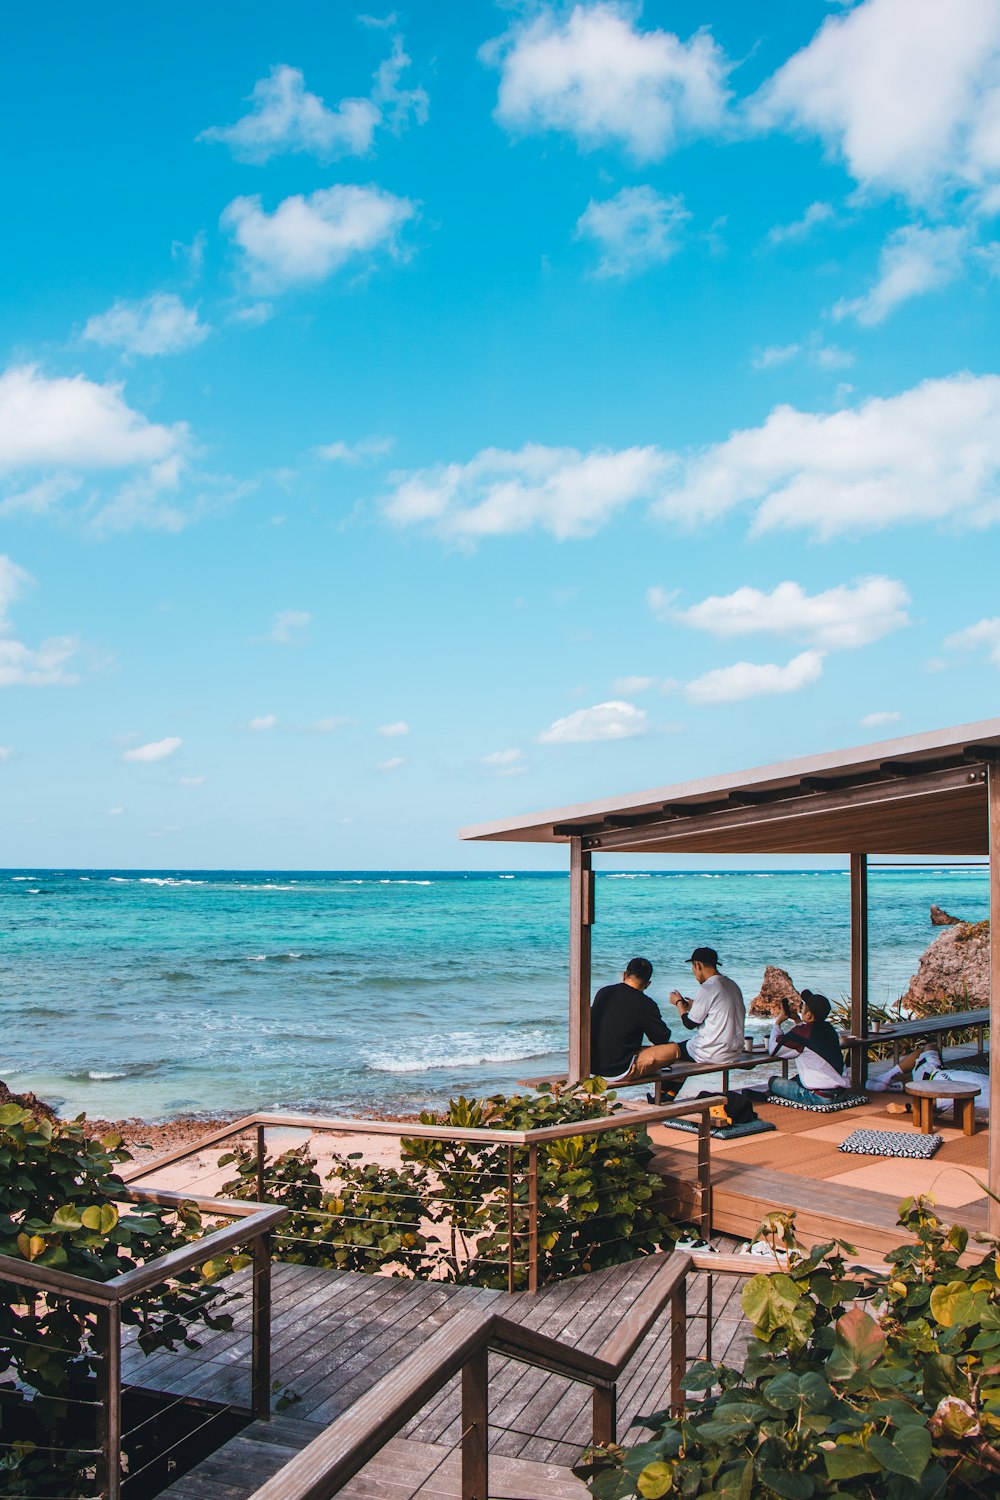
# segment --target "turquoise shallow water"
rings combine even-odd
[[[557,1067],[566,1046],[567,881],[564,875],[431,872],[177,872],[0,870],[0,1078],[59,1102],[66,1113],[161,1119],[184,1113],[276,1108],[405,1109],[443,1100],[459,1090],[482,1092],[509,1088],[518,1077]],[[671,1021],[670,988],[691,989],[684,959],[696,943],[712,943],[750,1000],[768,962],[788,969],[797,982],[839,998],[849,986],[848,879],[844,872],[670,872],[597,875],[594,986],[617,978],[626,959],[641,952],[655,964],[652,992]],[[972,921],[987,915],[986,871],[933,867],[871,871],[871,995],[880,1002],[899,995],[933,935],[927,911],[932,900]]]

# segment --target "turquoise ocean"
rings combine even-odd
[[[410,1110],[464,1092],[508,1091],[518,1078],[557,1069],[565,1061],[568,886],[566,875],[541,873],[0,870],[0,1078],[58,1103],[63,1113],[159,1120],[180,1115],[291,1107],[329,1111]],[[844,871],[700,871],[598,872],[593,952],[594,987],[617,979],[627,958],[642,953],[654,962],[653,994],[671,1025],[678,1022],[667,993],[692,988],[685,959],[694,945],[709,943],[750,1000],[768,962],[789,970],[796,982],[839,999],[849,988],[848,878]],[[871,870],[871,997],[880,1004],[900,995],[935,930],[928,921],[931,901],[971,921],[988,915],[986,869],[931,866]]]

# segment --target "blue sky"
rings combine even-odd
[[[451,0],[375,12],[293,3],[23,8],[6,22],[4,308],[0,401],[0,769],[8,865],[358,867],[553,863],[551,853],[457,845],[464,823],[996,715],[998,711],[1000,131],[1000,9],[995,0],[730,3],[498,4]]]

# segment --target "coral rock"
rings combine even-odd
[[[779,1013],[781,999],[785,998],[797,1003],[801,997],[787,972],[775,966],[767,965],[759,994],[749,1003],[748,1014],[752,1017],[773,1017]]]
[[[951,915],[933,903],[930,908],[930,918],[932,925],[939,926],[950,926],[961,925],[962,919]]]
[[[57,1117],[55,1111],[47,1104],[39,1099],[33,1093],[17,1094],[10,1090],[7,1084],[0,1079],[0,1108],[13,1104],[29,1111],[37,1118],[43,1118],[54,1122]]]
[[[917,1016],[935,1015],[953,1009],[988,1007],[990,999],[989,923],[985,921],[973,924],[965,923],[950,927],[933,940],[920,959],[918,969],[902,999],[903,1009]]]

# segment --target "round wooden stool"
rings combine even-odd
[[[980,1091],[977,1085],[943,1080],[912,1082],[905,1086],[905,1091],[910,1097],[914,1128],[928,1134],[933,1130],[935,1106],[938,1100],[953,1100],[955,1122],[961,1121],[964,1134],[971,1137],[975,1132],[974,1102]]]

